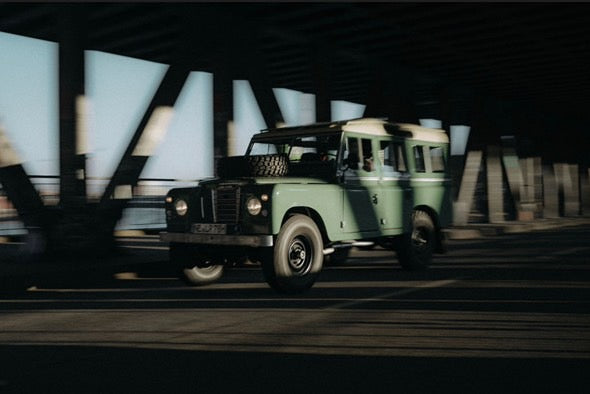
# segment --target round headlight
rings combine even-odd
[[[179,199],[174,204],[176,212],[179,216],[182,216],[186,214],[188,209],[188,206],[185,200]]]
[[[261,211],[262,205],[260,200],[256,197],[250,197],[247,201],[247,209],[250,214],[254,216],[254,215],[258,215]]]

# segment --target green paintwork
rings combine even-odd
[[[241,191],[241,209],[240,222],[242,234],[268,234],[277,235],[290,212],[307,213],[315,220],[327,239],[331,242],[346,240],[395,236],[411,230],[411,213],[418,206],[434,214],[434,220],[440,228],[450,225],[452,209],[450,194],[450,182],[448,172],[433,172],[429,153],[424,172],[416,172],[414,157],[414,146],[422,146],[425,153],[432,148],[442,147],[444,161],[448,163],[448,143],[436,133],[429,134],[418,127],[415,136],[433,136],[429,142],[397,135],[392,136],[382,133],[343,131],[341,141],[354,144],[364,151],[365,145],[371,147],[373,166],[363,167],[364,159],[355,170],[342,165],[342,157],[338,158],[338,170],[329,180],[310,177],[260,177],[231,180],[219,179],[201,182],[204,191],[225,184],[238,185]],[[394,150],[393,145],[406,155],[404,159],[407,171],[394,172],[392,163],[386,171],[384,165],[386,149]],[[252,216],[245,210],[245,202],[249,196],[261,197],[262,193],[270,195],[269,201],[262,202],[262,214]],[[197,192],[191,201],[193,212],[200,210],[200,198]]]

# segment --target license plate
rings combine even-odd
[[[226,234],[226,224],[221,224],[201,223],[197,223],[192,225],[192,233],[209,234]]]

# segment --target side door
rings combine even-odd
[[[381,221],[381,226],[382,230],[388,230],[389,233],[399,233],[408,227],[413,206],[413,195],[407,163],[407,159],[403,140],[394,138],[392,139],[379,139],[378,155],[381,166],[380,187],[384,202],[379,205]]]
[[[379,231],[379,218],[377,212],[377,206],[379,202],[379,175],[375,163],[373,144],[373,139],[367,136],[356,135],[345,135],[343,142],[342,161],[344,167],[342,177],[343,194],[342,219],[341,228],[344,233],[352,233],[356,232],[367,233],[374,233]]]

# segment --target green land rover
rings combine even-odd
[[[326,259],[336,263],[346,258],[350,247],[376,244],[396,252],[398,260],[404,269],[415,270],[427,267],[434,252],[443,252],[442,229],[451,222],[450,182],[446,165],[448,154],[448,138],[444,131],[407,124],[390,123],[379,119],[358,119],[353,120],[265,130],[252,138],[245,155],[220,159],[218,163],[218,177],[201,181],[196,187],[171,189],[166,197],[167,231],[160,234],[162,241],[169,242],[171,263],[178,267],[181,277],[191,285],[209,284],[220,278],[225,266],[245,258],[261,264],[265,280],[273,289],[283,293],[295,293],[305,291],[313,285]]]

